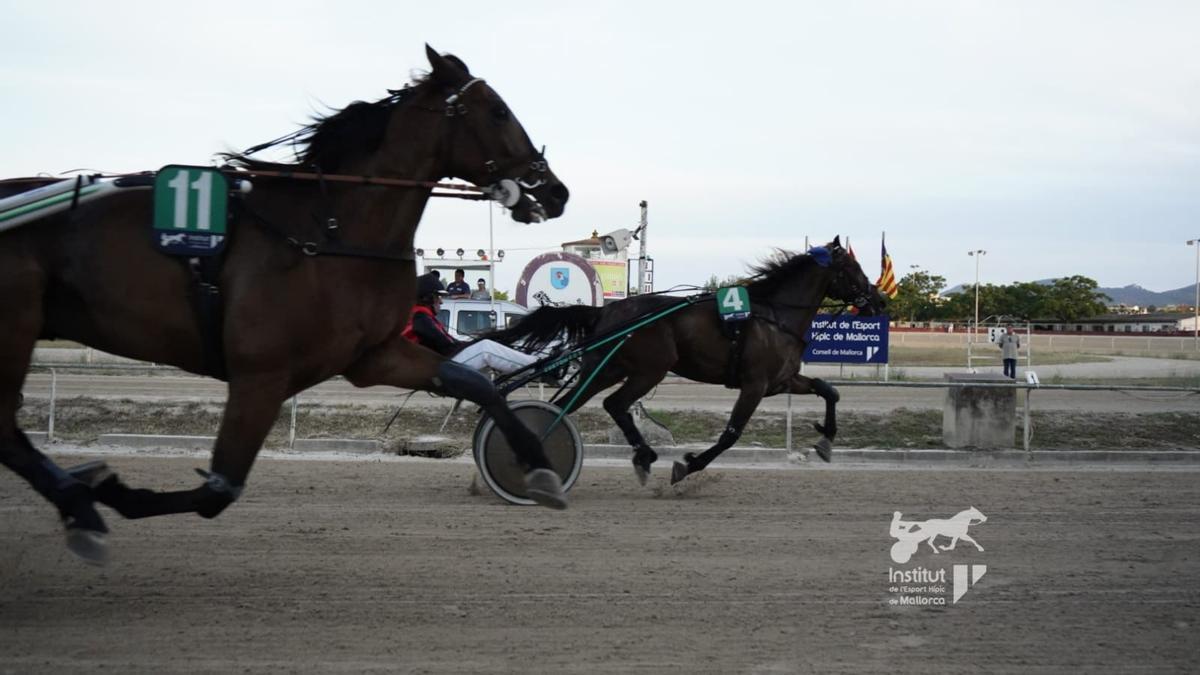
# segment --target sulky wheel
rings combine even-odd
[[[577,479],[582,466],[583,444],[577,428],[569,418],[564,416],[547,436],[546,431],[562,411],[553,404],[536,400],[524,400],[510,403],[510,408],[523,424],[540,437],[545,436],[542,441],[545,453],[551,464],[562,480],[564,492],[569,491]],[[491,417],[485,414],[480,420],[474,434],[474,457],[484,482],[501,498],[513,504],[534,505],[534,501],[526,496],[524,484],[525,469],[519,464],[506,439]]]

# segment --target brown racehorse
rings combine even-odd
[[[577,345],[602,336],[617,336],[629,329],[627,340],[614,339],[615,352],[606,347],[585,354],[579,372],[585,376],[600,367],[596,377],[558,395],[554,401],[572,413],[603,389],[624,383],[603,402],[634,450],[633,465],[640,481],[644,483],[657,456],[634,424],[629,408],[672,372],[695,381],[724,385],[741,390],[727,425],[716,444],[699,455],[688,454],[673,466],[672,483],[704,468],[738,439],[763,397],[782,393],[815,394],[826,401],[824,423],[813,424],[822,437],[815,446],[821,458],[828,462],[836,430],[837,391],[824,381],[797,374],[805,348],[804,336],[826,296],[854,306],[865,316],[880,313],[887,302],[837,239],[800,256],[784,254],[756,268],[757,274],[745,285],[753,311],[740,329],[722,328],[712,294],[682,298],[659,295],[637,296],[601,307],[543,307],[522,318],[515,326],[486,336],[505,343],[523,342],[527,349],[537,349],[557,340],[565,330],[567,341]],[[637,328],[637,324],[660,313],[662,317]]]
[[[507,178],[520,184],[520,200],[511,203],[513,219],[525,222],[560,216],[569,195],[502,99],[459,60],[426,47],[432,72],[380,101],[354,103],[304,129],[294,165],[267,164],[237,157],[224,170],[253,181],[252,193],[231,196],[229,237],[219,275],[221,329],[214,333],[222,356],[218,364],[206,357],[205,327],[194,304],[196,288],[187,260],[161,254],[150,245],[151,199],[148,189],[126,189],[0,234],[0,460],[60,510],[71,550],[94,563],[104,560],[106,526],[93,506],[98,500],[130,518],[192,512],[215,518],[240,495],[259,450],[285,399],[340,373],[356,386],[386,385],[434,390],[474,401],[495,418],[526,467],[531,497],[551,507],[566,507],[565,497],[536,436],[521,424],[486,378],[399,337],[415,294],[414,234],[432,189],[428,187],[394,187],[264,175],[297,172],[435,181],[450,175],[486,187]],[[228,382],[228,398],[204,484],[192,490],[164,492],[128,488],[102,464],[65,471],[37,450],[16,425],[15,411],[37,339],[67,338],[116,354],[220,377]],[[14,182],[3,187],[3,196],[34,185]]]

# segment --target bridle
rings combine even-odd
[[[550,170],[544,155],[545,147],[538,151],[531,143],[529,156],[509,160],[502,163],[490,158],[484,160],[483,167],[491,181],[488,186],[480,189],[507,208],[511,208],[518,203],[524,191],[534,190],[546,183],[545,174]],[[487,83],[483,78],[472,78],[446,97],[444,106],[441,110],[421,107],[421,109],[441,114],[452,122],[464,119],[472,110],[462,99],[475,84]],[[464,126],[459,124],[450,135],[450,149],[446,154],[453,156],[452,148],[458,133]],[[470,128],[478,147],[486,147],[478,130]],[[546,217],[539,203],[535,208],[535,215]],[[524,166],[524,172],[514,177],[509,173]]]
[[[845,263],[844,262],[836,267],[828,288],[832,289],[836,288],[840,289],[853,288],[853,298],[839,297],[838,299],[851,305],[860,310],[871,306],[871,287],[859,287],[852,279]],[[843,252],[843,256],[848,257],[847,253]]]

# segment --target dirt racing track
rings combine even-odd
[[[627,467],[586,466],[567,512],[511,506],[469,489],[475,468],[462,461],[260,461],[244,498],[214,522],[188,516],[127,522],[108,511],[114,558],[107,568],[85,567],[65,551],[52,510],[8,471],[0,475],[0,673],[125,672],[477,672],[617,673],[1112,672],[1195,671],[1200,654],[1200,473],[1188,469],[950,470],[929,467],[744,470],[716,468],[677,491],[658,482],[641,489]],[[906,566],[889,558],[892,512],[914,519],[947,518],[973,505],[988,518],[969,530],[984,552],[965,542],[936,554],[924,543]],[[203,459],[126,457],[109,459],[134,486],[191,487]],[[954,569],[987,570],[954,605],[950,590],[902,592],[889,570]],[[916,595],[942,598],[946,605],[900,604]]]

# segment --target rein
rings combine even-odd
[[[292,171],[276,171],[247,169],[228,173],[237,177],[267,177],[300,180],[325,181],[361,185],[367,185],[408,188],[422,188],[450,190],[455,192],[445,193],[432,192],[430,196],[478,200],[492,199],[491,189],[464,184],[381,177],[315,173]]]

